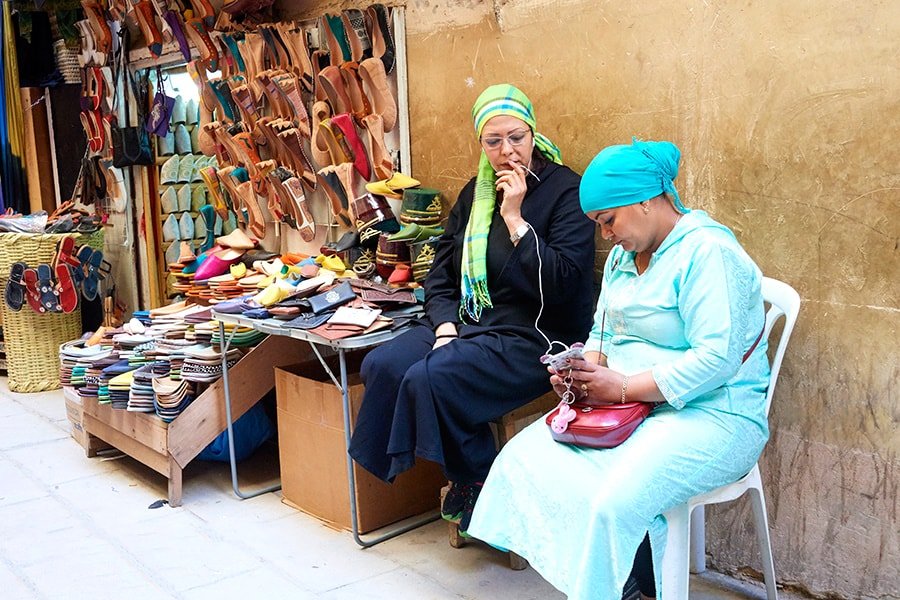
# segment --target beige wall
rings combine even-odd
[[[772,437],[762,460],[779,581],[819,594],[847,598],[897,598],[900,592],[900,527],[898,506],[900,431],[898,336],[900,327],[900,149],[900,3],[823,0],[729,2],[496,0],[492,2],[409,0],[407,10],[410,110],[414,176],[454,197],[478,163],[468,112],[476,95],[488,84],[506,81],[520,85],[536,104],[539,128],[562,148],[567,162],[579,171],[604,145],[629,142],[630,136],[676,141],[685,155],[677,185],[687,205],[706,209],[734,230],[765,273],[794,285],[803,299],[801,315],[785,364],[771,417]],[[713,566],[728,573],[758,570],[749,507],[744,502],[710,512],[708,549]],[[316,2],[312,13],[354,3]]]

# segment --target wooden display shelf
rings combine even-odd
[[[168,478],[168,499],[170,506],[180,506],[182,502],[182,471],[193,459],[226,428],[226,413],[224,401],[224,382],[220,379],[206,388],[175,420],[167,424],[154,414],[130,412],[99,403],[96,399],[85,398],[83,402],[83,426],[89,440],[97,437]],[[282,336],[269,336],[238,361],[229,371],[230,393],[232,404],[232,419],[237,420],[274,387],[274,368],[298,362],[309,350],[305,343]],[[96,456],[95,444],[88,444],[85,451],[88,457]]]

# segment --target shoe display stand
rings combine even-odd
[[[353,460],[349,453],[350,442],[352,433],[349,378],[346,353],[373,347],[388,342],[404,332],[403,328],[396,330],[383,330],[364,335],[334,340],[327,340],[305,330],[283,327],[281,322],[273,318],[259,320],[228,314],[217,314],[216,318],[219,322],[220,338],[225,340],[224,347],[226,352],[231,339],[225,333],[225,324],[249,327],[270,335],[268,339],[286,339],[303,342],[306,356],[314,355],[321,365],[330,380],[338,389],[341,396],[347,479],[349,493],[351,534],[358,545],[363,548],[371,547],[440,518],[440,514],[425,514],[411,521],[407,520],[376,536],[363,539],[360,534],[357,507],[357,482]],[[232,407],[240,400],[234,394],[243,379],[235,367],[229,367],[223,359],[224,402],[229,415]],[[230,450],[233,489],[236,496],[243,499],[251,498],[276,488],[268,488],[248,493],[241,490],[238,485],[237,470],[232,442]],[[329,354],[338,354],[339,373],[334,374],[325,357]],[[291,357],[294,363],[298,361],[298,353]]]
[[[260,210],[266,223],[266,234],[251,236],[261,240],[261,245],[268,250],[284,252],[300,252],[318,255],[321,246],[334,243],[354,225],[346,217],[346,206],[341,216],[334,214],[334,199],[325,194],[320,180],[315,191],[307,190],[306,206],[317,231],[312,239],[308,239],[285,223],[277,222],[269,212],[265,197],[259,197]],[[386,75],[386,84],[394,98],[396,106],[396,124],[384,137],[384,146],[395,171],[410,174],[412,170],[409,131],[406,48],[405,11],[402,6],[391,7],[389,17],[396,67]],[[150,295],[145,304],[151,307],[164,305],[172,296],[165,252],[170,242],[163,240],[163,224],[168,217],[160,208],[160,194],[166,190],[160,183],[159,168],[169,156],[159,156],[156,167],[147,169],[143,178],[143,186],[147,243],[146,256],[141,257],[146,263],[153,279],[145,291]],[[144,47],[130,51],[129,69],[134,71],[161,66],[166,69],[182,64],[180,56],[173,45],[165,47],[162,56],[152,57]],[[350,200],[364,192],[364,183],[379,179],[373,174],[367,179],[354,170],[344,172],[344,178],[332,178],[331,186],[340,187],[340,194],[346,194],[350,188]],[[321,53],[328,49],[324,33],[315,35],[317,19],[294,22],[305,30],[310,52],[317,49]],[[333,164],[317,160],[311,150],[309,138],[302,141],[304,152],[314,159],[311,166],[316,170],[335,169]],[[316,97],[304,90],[303,101],[311,122],[315,117],[312,112]],[[367,156],[371,155],[371,142],[366,138],[364,142]],[[365,138],[365,128],[358,124],[356,134]],[[399,201],[391,199],[392,208],[398,211]],[[271,110],[267,104],[262,113],[268,116]],[[263,160],[276,158],[264,152]],[[251,27],[246,32],[254,34],[258,31]],[[265,22],[260,28],[273,26]],[[181,93],[187,97],[187,92],[181,88]],[[229,118],[215,120],[228,122]],[[223,163],[220,168],[229,166]]]
[[[274,367],[297,362],[299,342],[280,336],[269,336],[240,359],[237,364],[228,369],[231,376],[229,387],[230,406],[226,410],[225,399],[226,382],[224,378],[208,385],[179,416],[167,424],[154,414],[115,409],[92,398],[83,399],[83,428],[89,443],[85,445],[86,456],[96,456],[96,444],[91,443],[94,438],[98,438],[158,472],[168,479],[168,501],[170,506],[180,506],[182,502],[183,470],[199,453],[227,428],[228,414],[233,423],[265,395],[274,388]]]

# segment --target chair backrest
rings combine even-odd
[[[798,315],[801,303],[799,295],[789,284],[767,277],[763,277],[761,288],[763,299],[770,304],[766,317],[764,335],[768,339],[776,322],[780,317],[785,316],[785,321],[770,367],[771,374],[766,399],[766,414],[768,415],[782,362],[788,343]],[[769,340],[771,345],[774,340]]]

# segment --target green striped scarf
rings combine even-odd
[[[486,262],[488,235],[496,201],[496,175],[484,151],[482,149],[475,186],[473,203],[465,233],[462,262],[460,318],[468,317],[475,322],[479,321],[484,308],[490,308],[492,304],[487,282],[487,269]],[[480,137],[484,126],[491,118],[501,115],[513,116],[521,120],[531,128],[537,149],[549,160],[558,164],[562,163],[560,149],[543,135],[537,132],[532,103],[522,91],[510,84],[499,84],[488,87],[476,100],[472,112],[476,133]]]

